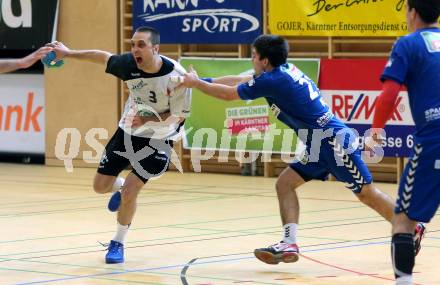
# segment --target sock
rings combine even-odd
[[[408,275],[406,276],[400,277],[396,279],[396,285],[413,285],[412,275]]]
[[[117,177],[112,187],[112,192],[115,192],[121,190],[122,186],[124,185],[125,179],[121,177]]]
[[[283,240],[285,243],[294,244],[296,243],[296,237],[297,227],[298,225],[294,223],[288,223],[283,226],[284,228],[284,236]]]
[[[413,235],[406,233],[398,233],[393,235],[392,240],[391,251],[394,271],[396,279],[396,284],[412,284],[412,271],[414,266],[415,260],[414,246]]]
[[[117,229],[115,237],[112,240],[119,242],[123,244],[124,244],[126,235],[128,231],[130,225],[122,225],[117,222]]]

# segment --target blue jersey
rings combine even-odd
[[[435,138],[440,138],[440,29],[436,28],[424,28],[399,39],[394,46],[392,52],[381,79],[383,80],[390,79],[407,86],[411,111],[416,127],[416,136],[419,140],[423,140]]]
[[[313,179],[325,180],[329,172],[340,181],[345,182],[348,188],[356,193],[360,192],[364,184],[371,183],[372,177],[361,157],[354,134],[345,124],[335,117],[323,100],[320,92],[315,83],[296,67],[292,64],[283,64],[269,72],[265,72],[247,83],[238,86],[238,94],[242,100],[252,100],[262,97],[266,99],[277,118],[298,133],[302,129],[307,130],[307,138],[298,136],[306,145],[306,150],[299,162],[295,161],[289,166],[294,170],[306,181]],[[320,149],[318,153],[311,153],[314,143],[312,142],[314,130],[321,130],[332,137],[320,141]],[[344,148],[353,150],[348,154],[340,148],[342,142]],[[336,136],[342,129],[341,136]],[[343,139],[339,143],[336,139]]]
[[[238,88],[238,93],[241,99],[246,100],[253,100],[262,97],[266,99],[276,117],[296,132],[300,129],[307,129],[311,135],[310,130],[319,129],[325,129],[333,128],[335,135],[339,130],[348,128],[345,124],[335,117],[321,97],[321,94],[315,83],[293,64],[287,63],[273,69],[272,71],[263,73],[247,83],[241,84]]]

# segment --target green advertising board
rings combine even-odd
[[[196,89],[193,90],[191,114],[185,123],[184,147],[191,149],[235,150],[240,151],[282,153],[293,153],[296,147],[297,138],[292,129],[276,119],[272,113],[269,106],[264,98],[251,101],[223,101],[209,96]],[[200,77],[219,77],[227,75],[252,74],[253,70],[251,59],[189,58],[191,57],[181,58],[180,62],[187,70],[191,63]],[[320,63],[319,59],[292,59],[288,61],[295,65],[314,81],[318,82]]]

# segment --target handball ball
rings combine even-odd
[[[64,63],[65,62],[61,59],[62,60],[56,60],[56,53],[55,51],[51,51],[43,58],[41,60],[44,65],[49,68],[54,68],[61,67]]]

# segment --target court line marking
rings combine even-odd
[[[105,200],[107,197],[103,195],[90,195],[88,194],[77,197],[58,199],[40,200],[36,200],[21,202],[1,204],[0,205],[1,210],[6,209],[16,208],[23,207],[28,207],[34,205],[42,205],[46,206],[51,204],[60,205],[70,204],[70,203],[86,201],[97,202]],[[168,194],[167,192],[171,192],[170,190],[167,190],[155,188],[149,188],[140,192],[138,197],[141,198],[161,197],[162,195],[167,196],[174,196],[178,193],[187,195],[188,194],[199,194],[199,192],[174,191],[173,192]],[[206,196],[211,194],[209,192],[205,192]],[[196,189],[203,189],[201,188],[193,188]],[[191,188],[187,190],[192,190]],[[64,202],[66,203],[59,203]]]
[[[52,262],[34,261],[30,261],[26,260],[25,262],[31,263],[46,264],[66,266],[70,267],[79,268],[97,269],[104,270],[114,270],[114,267],[105,267],[89,266],[70,264],[58,263]],[[75,275],[50,272],[21,269],[4,268],[0,268],[0,270],[5,270],[26,272],[33,273],[40,273],[66,276],[77,276]],[[101,279],[115,281],[122,281],[126,283],[130,283],[151,284],[148,282],[143,282],[121,279],[110,278],[98,277],[94,277],[91,279],[96,279],[100,280]],[[202,279],[207,279],[211,278],[212,279],[232,281],[236,281],[236,279],[230,279],[217,277],[197,275],[192,275],[190,276]],[[149,274],[162,275],[166,275],[180,277],[180,273],[171,273],[152,271],[148,271]],[[261,284],[273,284],[275,283],[271,283],[264,282]],[[139,272],[138,273],[144,274],[147,272]],[[230,255],[236,255],[235,253]],[[277,285],[283,285],[281,284],[275,284]]]
[[[269,232],[263,232],[261,233],[254,233],[226,236],[210,238],[202,239],[197,239],[182,241],[153,244],[133,246],[127,246],[126,249],[132,248],[136,248],[156,246],[187,243],[202,241],[208,241],[222,239],[230,238],[247,236],[259,234],[266,234]],[[84,251],[80,252],[62,253],[55,254],[42,256],[38,256],[24,257],[21,259],[32,259],[48,257],[60,256],[82,254],[87,253],[91,253],[105,251],[105,249],[99,249],[101,250]],[[356,224],[360,224],[371,223],[371,222],[352,223],[346,224],[340,224],[325,226],[307,228],[303,228],[302,230],[311,229],[321,228],[325,228],[344,225],[343,226]],[[353,241],[347,241],[328,243],[326,244],[338,244],[350,242],[360,241],[362,240],[357,240]],[[46,252],[50,252],[48,251],[30,252],[26,253],[14,254],[17,255],[21,255],[33,253]],[[0,262],[6,262],[11,261],[11,259],[4,258]],[[63,250],[76,249],[78,248],[69,248],[65,249],[56,249],[55,251]],[[385,221],[380,220],[377,222],[383,222]],[[370,239],[362,239],[365,240],[372,240]],[[9,254],[5,256],[12,256]],[[435,230],[430,232],[436,232]],[[219,234],[218,232],[213,234]],[[314,245],[308,245],[311,246],[316,246]],[[374,221],[372,222],[376,222],[378,221]]]
[[[301,252],[315,252],[319,251],[332,250],[345,248],[349,248],[365,246],[378,245],[390,243],[387,241],[382,241],[380,242],[372,242],[361,244],[342,246],[327,248],[304,250]],[[202,257],[198,258],[193,259],[184,266],[181,272],[181,280],[183,285],[188,285],[187,278],[186,280],[186,275],[189,270],[190,266],[195,265],[200,264],[195,262],[195,261],[202,259],[207,259],[212,257]],[[349,269],[345,270],[341,267],[335,266],[331,266],[334,268],[346,271],[347,272],[356,273],[365,276],[371,277],[375,277],[381,279],[389,280],[394,282],[394,279],[383,278],[379,278],[379,277],[375,275],[373,276],[370,274],[360,273]],[[310,259],[302,254],[299,254],[307,259]],[[326,264],[322,263],[322,264],[327,265],[329,264]]]
[[[197,239],[180,241],[169,242],[152,244],[142,245],[126,246],[125,249],[135,248],[157,246],[174,244],[191,243],[189,242],[207,241],[223,239],[256,235],[273,234],[273,230],[268,232],[253,232],[217,237]],[[379,222],[386,222],[381,219],[379,220],[353,223],[337,224],[331,225],[317,226],[306,228],[302,228],[302,230],[317,229],[328,228],[332,227],[345,226],[374,223]],[[83,246],[81,247],[75,247],[69,248],[48,250],[28,252],[22,253],[11,253],[3,255],[0,255],[0,257],[5,256],[10,256],[23,255],[35,253],[44,253],[46,252],[68,250],[83,248],[89,248],[93,246]],[[55,256],[70,255],[85,253],[89,253],[103,251],[102,249],[100,250],[93,250],[80,252],[66,253],[62,253],[50,255],[33,257],[23,257],[26,258],[35,258]],[[199,235],[201,236],[221,234],[217,232],[211,234]],[[233,231],[233,233],[240,233],[240,231]],[[0,260],[0,262],[4,262],[8,260]],[[226,234],[229,232],[223,232]]]
[[[0,215],[0,219],[7,219],[16,218],[40,216],[45,215],[49,215],[63,213],[61,214],[84,212],[92,210],[102,210],[104,206],[96,206],[92,207],[74,208],[51,210],[47,211],[25,212],[16,213],[3,215]],[[219,196],[215,197],[200,197],[182,200],[182,199],[151,202],[138,202],[137,205],[140,206],[144,205],[151,206],[173,204],[171,205],[198,202],[203,202],[215,200],[231,199],[231,197],[223,196]]]
[[[129,229],[132,231],[150,229],[164,228],[174,226],[181,226],[192,225],[213,223],[235,221],[242,220],[257,219],[275,217],[279,217],[279,214],[273,214],[269,215],[254,216],[242,217],[238,217],[223,219],[201,221],[186,223],[171,224],[165,225],[152,226],[137,228],[135,227]],[[91,235],[107,233],[114,233],[114,230],[109,231],[93,232],[73,234],[52,236],[41,237],[35,238],[15,240],[0,241],[0,244],[7,243],[27,241],[34,240],[48,239],[77,236]],[[339,211],[344,210],[359,209],[365,207],[362,205],[358,206],[337,208],[332,208],[320,210],[305,211],[301,214],[306,214],[324,212]]]
[[[355,247],[359,247],[371,245],[387,244],[390,241],[386,241],[382,242],[374,242],[359,244],[344,246],[326,248],[316,249],[303,250],[303,252],[311,252],[331,250],[338,249]],[[39,261],[17,260],[20,261],[35,263],[44,263],[60,265],[78,267],[82,267],[98,269],[105,269],[107,270],[111,268],[107,268],[95,267],[87,266],[57,263],[40,261]],[[237,255],[250,254],[249,252],[247,253],[239,253],[223,255],[206,257],[204,258],[209,258],[224,257]],[[209,277],[195,276],[191,275],[190,277],[209,278],[216,279],[213,277]],[[252,256],[250,257],[239,258],[241,259],[246,259],[255,258]],[[223,259],[218,262],[226,261],[230,261],[230,259]],[[207,264],[207,262],[202,263],[197,263],[194,265],[203,264]],[[160,274],[175,275],[177,274],[160,273]],[[34,283],[21,283],[24,284],[36,284]],[[145,282],[141,284],[150,284]],[[381,238],[389,238],[387,237],[378,237]],[[159,275],[159,272],[154,273]],[[231,259],[234,260],[240,260],[238,259]],[[111,272],[107,274],[112,274]],[[102,277],[98,279],[103,279]],[[152,270],[147,269],[148,271]],[[47,273],[50,274],[50,272]],[[322,244],[325,245],[327,244]],[[369,274],[372,275],[374,274]],[[47,283],[49,282],[44,282]],[[135,282],[138,283],[140,282]]]
[[[312,258],[300,253],[299,255],[304,258],[319,264],[327,266],[333,268],[348,272],[356,274],[363,276],[367,276],[369,277],[376,278],[384,280],[393,281],[393,282],[396,280],[389,278],[383,277],[376,274],[371,274],[365,273],[358,271],[346,268],[332,264],[320,261],[316,259]]]
[[[213,197],[196,197],[187,199],[183,199],[169,200],[149,202],[138,202],[138,206],[144,205],[145,206],[169,204],[178,204],[190,202],[202,202],[216,200],[232,199],[238,197],[243,198],[256,196],[259,197],[269,198],[273,198],[275,196],[268,196],[241,194],[236,194],[236,195],[229,193],[220,194],[214,193],[204,193],[205,195],[218,195]],[[97,206],[78,208],[73,208],[50,210],[42,211],[26,212],[28,211],[9,214],[0,214],[0,219],[11,218],[16,218],[33,216],[48,215],[62,213],[71,212],[69,213],[82,212],[92,210],[102,209],[101,205]],[[356,201],[344,201],[334,200],[334,202],[352,202],[361,203]],[[320,199],[318,200],[333,201],[330,199]],[[175,191],[181,193],[183,191]],[[311,198],[303,198],[306,199],[313,199]]]
[[[190,260],[183,268],[181,271],[180,275],[181,281],[183,285],[189,285],[189,284],[186,279],[186,275],[187,271],[191,265],[191,264],[195,262],[198,258],[193,258],[195,259]]]
[[[64,278],[51,279],[45,280],[35,281],[31,282],[19,283],[16,285],[24,285],[37,284],[57,282],[71,280],[76,280],[90,278],[105,276],[112,275],[121,275],[129,273],[133,273],[149,271],[169,269],[176,268],[180,268],[186,264],[179,264],[177,265],[172,265],[164,266],[149,268],[138,269],[128,270],[122,270],[111,272],[94,274],[80,275],[69,276]],[[230,262],[233,261],[237,261],[245,259],[249,259],[251,257],[243,257],[241,258],[235,258],[224,260],[216,261],[209,261],[201,263],[197,265],[204,264],[220,263],[228,261]],[[267,284],[280,285],[282,284],[275,283],[261,282],[257,282],[261,284]],[[4,268],[0,268],[1,271]]]
[[[353,273],[374,278],[386,280],[394,282],[396,280],[380,276],[377,274],[371,274],[365,273],[342,267],[328,263],[323,262],[312,258],[300,253],[299,255],[307,259],[320,264],[344,271]],[[208,258],[210,257],[202,257],[200,258],[195,258],[186,264],[184,268],[181,272],[182,277],[181,278],[183,285],[187,285],[186,275],[189,268],[192,264],[196,265],[195,261],[201,259]],[[354,247],[369,245],[382,244],[389,244],[389,240],[384,242],[372,242],[364,244],[344,246],[341,246],[330,248],[331,249],[349,248]],[[301,252],[314,252],[321,251],[324,249],[308,249]],[[381,237],[377,239],[384,238],[390,238],[388,237]],[[440,230],[431,231],[431,232],[436,232]],[[416,283],[413,285],[422,285]],[[426,247],[431,247],[429,246],[423,246]]]
[[[186,265],[186,264],[173,265],[163,266],[150,268],[127,270],[122,270],[111,272],[94,274],[80,275],[69,276],[65,278],[51,279],[31,282],[21,283],[17,283],[20,285],[36,284],[58,282],[58,281],[75,280],[89,278],[111,275],[117,275],[138,272],[161,270],[175,268],[180,268]],[[305,250],[302,252],[311,252],[331,250],[358,247],[374,245],[385,244],[390,243],[387,241],[385,242],[377,242],[358,244],[350,245],[346,246],[332,247],[313,250]],[[203,265],[207,264],[227,262],[243,260],[249,259],[253,259],[255,257],[251,256],[249,257],[244,257],[225,259],[210,261],[193,263],[192,265]],[[4,271],[4,268],[0,268],[0,270],[3,269]]]

